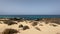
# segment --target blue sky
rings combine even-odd
[[[60,0],[0,0],[0,15],[60,15]]]

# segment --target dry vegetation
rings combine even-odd
[[[37,27],[34,28],[37,29],[39,31],[41,31],[41,29]]]
[[[40,21],[44,21],[47,25],[49,23],[53,23],[60,24],[60,18],[45,18],[42,20]]]
[[[5,29],[3,33],[4,34],[12,34],[20,32],[14,29]]]
[[[4,21],[4,23],[10,25],[17,24],[17,23],[10,20],[6,21]]]
[[[19,28],[23,27],[22,23],[20,26],[19,24]]]
[[[29,26],[23,26],[23,30],[30,29]]]
[[[34,22],[33,21],[32,26],[36,26],[38,23],[39,22]]]

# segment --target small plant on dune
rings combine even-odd
[[[29,27],[27,26],[23,26],[23,30],[29,29]]]
[[[38,23],[39,22],[34,22],[33,21],[32,26],[36,26]]]
[[[52,24],[49,25],[52,26],[56,27],[58,25]]]
[[[37,29],[38,31],[42,31],[37,27],[34,28]]]
[[[19,24],[19,28],[22,27],[23,27],[22,23],[20,26]]]
[[[16,22],[10,21],[6,21],[4,23],[9,25],[18,24]]]
[[[55,27],[58,25],[53,25]]]
[[[52,22],[60,25],[60,21],[52,21]]]
[[[5,29],[3,33],[4,34],[12,34],[20,32],[14,29]]]

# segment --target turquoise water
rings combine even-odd
[[[20,18],[31,19],[43,18],[60,18],[60,15],[0,15],[0,18],[15,18],[19,17]]]

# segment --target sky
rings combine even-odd
[[[0,0],[0,15],[60,15],[60,0]]]

